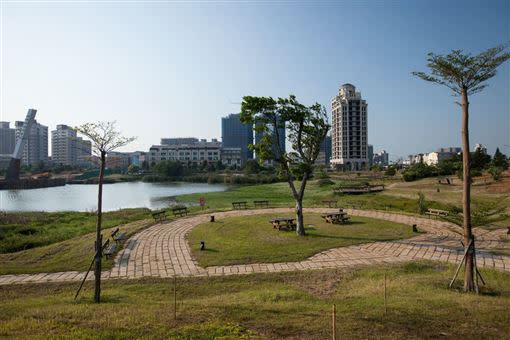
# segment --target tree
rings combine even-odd
[[[251,160],[247,160],[244,165],[243,170],[246,174],[256,174],[260,172],[261,168],[260,164],[255,160],[249,159]]]
[[[139,166],[134,164],[130,164],[128,167],[127,172],[130,174],[134,174],[140,171],[140,167]]]
[[[256,151],[257,156],[261,162],[272,160],[278,165],[280,176],[287,181],[296,202],[296,209],[297,223],[296,232],[300,237],[305,235],[303,216],[303,199],[307,182],[313,172],[314,164],[317,158],[322,144],[330,127],[327,121],[327,116],[325,108],[317,103],[311,106],[306,106],[298,102],[295,96],[290,94],[289,98],[280,98],[276,100],[271,97],[259,97],[245,96],[241,105],[241,121],[246,124],[254,124],[254,132],[262,134],[262,138],[250,148]],[[280,130],[285,128],[289,131],[288,137],[293,149],[292,153],[283,150],[280,142]],[[297,179],[302,180],[298,189],[294,182]]]
[[[424,80],[448,87],[454,95],[461,97],[461,103],[457,103],[462,107],[463,186],[463,223],[465,248],[469,245],[473,239],[471,218],[470,197],[471,182],[469,142],[469,102],[468,97],[483,90],[487,85],[486,81],[495,76],[497,67],[510,58],[510,53],[505,52],[507,45],[500,45],[473,56],[469,54],[465,54],[460,50],[453,50],[450,54],[444,55],[428,54],[428,66],[431,71],[430,75],[423,72],[413,72],[414,75]],[[464,291],[471,291],[475,290],[474,281],[474,270],[473,266],[474,256],[474,251],[468,251],[465,264]]]
[[[494,166],[491,166],[488,170],[488,172],[492,177],[495,181],[499,181],[501,179],[502,173],[502,168]]]
[[[504,170],[508,169],[509,165],[508,166],[508,161],[506,157],[503,153],[500,152],[499,148],[497,148],[492,161],[492,166],[500,168]]]
[[[128,144],[137,138],[133,137],[123,137],[115,128],[115,122],[100,122],[96,123],[86,123],[76,128],[77,131],[90,139],[92,143],[93,152],[100,158],[100,168],[98,186],[98,204],[96,226],[95,257],[95,265],[94,269],[95,279],[95,290],[94,301],[100,303],[101,269],[102,247],[102,237],[101,233],[102,221],[102,194],[106,157],[107,153]]]

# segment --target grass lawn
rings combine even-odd
[[[48,245],[17,252],[4,254],[0,254],[0,275],[12,274],[70,271],[86,271],[94,254],[95,231],[63,241]],[[119,226],[120,231],[126,234],[126,239],[140,230],[149,226],[153,223],[151,219],[146,219]],[[109,269],[113,264],[113,256],[108,260],[103,256],[103,269]],[[105,240],[115,228],[111,228],[103,230],[103,236]]]
[[[21,212],[19,213],[8,213],[0,215],[0,254],[5,253],[10,253],[43,246],[74,238],[94,231],[96,227],[96,214],[92,212],[54,212],[50,213],[40,212]],[[103,213],[103,228],[109,228],[135,221],[150,218],[150,210],[145,208],[138,208],[136,209],[126,209]]]
[[[262,214],[253,216],[233,217],[219,220],[213,223],[205,223],[193,228],[188,237],[192,253],[202,267],[263,262],[275,262],[298,261],[303,260],[323,250],[332,248],[381,240],[401,239],[413,236],[410,226],[392,222],[361,217],[351,217],[350,223],[338,225],[326,224],[319,214],[305,214],[305,228],[307,233],[307,237],[299,237],[292,231],[280,231],[273,229],[269,219],[279,216],[272,214]],[[206,251],[199,250],[201,239],[206,242]]]
[[[97,305],[92,302],[93,291],[91,282],[87,283],[77,302],[72,301],[78,283],[31,285],[0,286],[0,337],[15,338],[110,338],[121,339],[144,338],[211,339],[217,337],[228,339],[250,338],[265,339],[299,338],[314,339],[331,339],[331,305],[337,304],[337,334],[346,339],[355,338],[505,338],[510,332],[510,275],[495,271],[481,270],[490,288],[480,295],[462,293],[447,289],[448,281],[453,275],[454,267],[432,262],[419,262],[390,266],[365,267],[357,270],[329,270],[205,278],[177,279],[177,320],[174,320],[173,280],[106,280],[102,287],[104,303]],[[384,277],[387,273],[387,315],[384,311]]]

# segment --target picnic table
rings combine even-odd
[[[326,205],[330,208],[336,208],[337,206],[337,200],[323,200],[322,203]]]
[[[350,218],[346,215],[348,214],[341,209],[337,212],[333,212],[327,213],[320,217],[324,218],[327,223],[337,224],[338,223],[343,223],[347,222]]]
[[[272,224],[274,229],[276,229],[280,230],[284,228],[291,230],[295,230],[296,228],[295,218],[283,217],[277,217],[279,218],[275,218],[270,221]]]

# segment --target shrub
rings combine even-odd
[[[499,181],[501,179],[502,175],[503,169],[499,167],[497,167],[493,166],[489,168],[488,172],[492,177],[495,181]]]
[[[334,182],[328,178],[322,178],[317,181],[317,184],[321,187],[332,185],[334,184]]]
[[[418,195],[418,211],[422,216],[427,210],[427,204],[425,199],[425,195],[421,192],[419,192]]]

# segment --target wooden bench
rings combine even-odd
[[[118,245],[114,242],[110,242],[109,238],[104,245],[103,248],[103,254],[108,258],[114,254],[116,250],[117,246]]]
[[[330,208],[337,208],[337,200],[323,200],[322,203],[326,205]]]
[[[174,216],[180,216],[178,217],[186,216],[189,212],[188,208],[186,207],[175,207],[171,209]]]
[[[268,208],[269,206],[269,201],[267,200],[256,200],[258,201],[253,201],[255,207],[258,208]]]
[[[295,222],[295,218],[275,218],[269,221],[273,224],[273,229],[277,229],[280,230],[283,228],[290,230],[295,230],[297,226]]]
[[[158,222],[163,222],[167,220],[166,212],[164,210],[162,211],[154,212],[151,214],[155,221]]]
[[[237,202],[232,202],[233,209],[236,210],[243,209],[247,209],[247,202],[245,201],[241,201]]]
[[[445,217],[449,215],[449,212],[447,211],[436,209],[430,209],[430,208],[424,213],[430,216]]]
[[[117,242],[124,240],[126,238],[126,234],[124,233],[120,233],[120,232],[119,228],[116,228],[111,234],[112,239]]]
[[[346,212],[343,212],[343,210],[338,211],[340,212],[333,212],[322,215],[320,216],[325,219],[326,223],[338,224],[347,222],[350,218],[351,217],[348,217]]]

